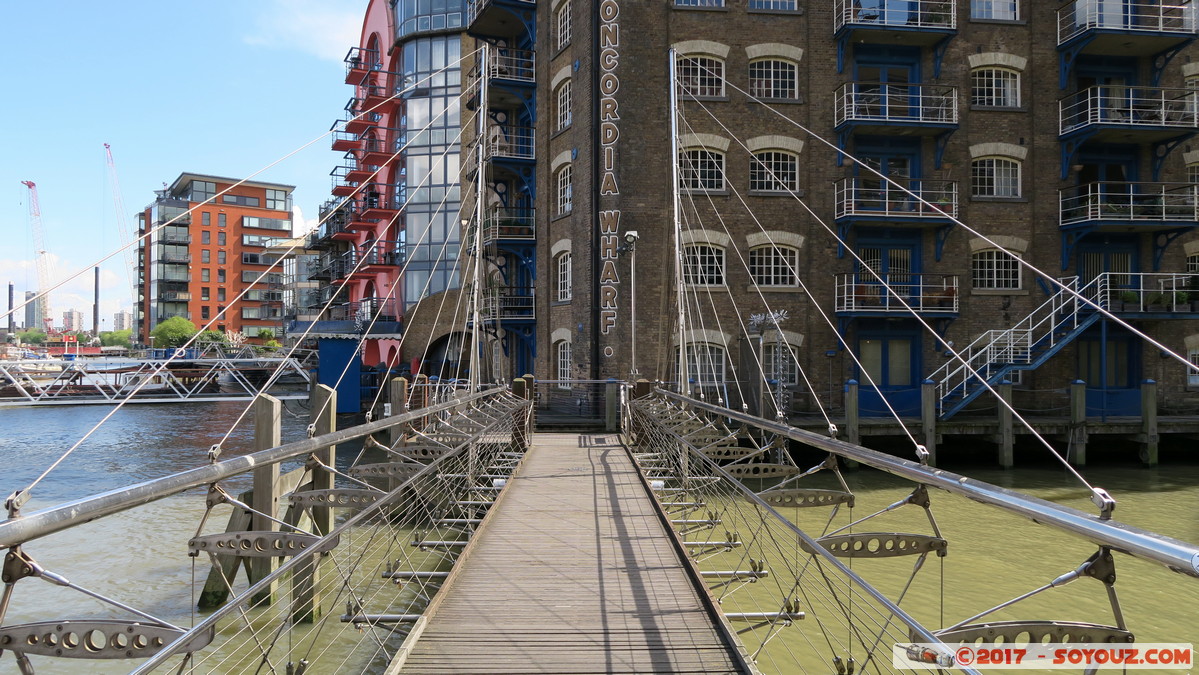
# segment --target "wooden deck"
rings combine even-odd
[[[614,434],[536,434],[521,467],[490,514],[388,672],[417,673],[718,673],[747,672],[735,650],[730,646],[699,595],[627,453]]]

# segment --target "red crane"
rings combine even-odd
[[[30,190],[30,199],[28,205],[30,226],[33,234],[38,278],[38,297],[35,301],[36,307],[40,309],[39,316],[47,334],[53,333],[53,322],[49,299],[50,278],[48,254],[45,246],[41,216],[36,185],[33,181],[20,181]]]

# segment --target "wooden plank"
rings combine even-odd
[[[412,638],[387,673],[605,672],[743,672],[738,657],[729,650],[686,570],[626,450],[611,436],[580,437],[576,434],[535,434],[532,448],[472,543],[468,560],[460,562]]]

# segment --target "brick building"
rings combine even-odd
[[[645,377],[673,380],[681,334],[693,386],[729,402],[756,402],[759,356],[767,379],[781,378],[795,393],[794,409],[841,405],[844,381],[860,379],[862,414],[886,415],[883,399],[904,415],[918,412],[921,380],[946,381],[939,397],[943,413],[972,402],[975,387],[956,388],[946,351],[973,345],[974,366],[1017,383],[1017,406],[1051,409],[1075,378],[1088,382],[1088,408],[1115,414],[1138,409],[1137,389],[1145,378],[1161,382],[1166,403],[1182,405],[1189,378],[1183,366],[1085,305],[1079,307],[1003,253],[1000,246],[1055,278],[1076,278],[1074,286],[1176,352],[1199,356],[1199,325],[1192,319],[1190,295],[1199,297],[1199,240],[1194,235],[1199,152],[1192,152],[1199,67],[1191,62],[1196,19],[1190,3],[1098,0],[1051,4],[1026,0],[682,0],[655,2],[558,0],[538,2],[537,214],[537,374],[542,377]],[[668,49],[677,50],[679,202],[685,325],[678,329]],[[749,315],[787,309],[780,332],[750,327]],[[791,354],[814,386],[802,385]]]
[[[135,309],[134,341],[146,344],[153,328],[171,316],[183,316],[203,329],[240,332],[255,342],[260,331],[268,328],[276,336],[280,333],[283,308],[283,274],[276,257],[265,252],[276,240],[292,236],[291,195],[294,186],[252,181],[240,182],[236,179],[184,172],[138,215],[139,235],[151,235],[138,241],[138,303]]]

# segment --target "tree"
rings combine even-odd
[[[219,331],[211,330],[207,330],[202,332],[196,337],[196,345],[204,345],[215,344],[224,347],[229,346],[229,341],[225,334]]]
[[[18,334],[18,336],[23,344],[41,344],[45,342],[47,336],[45,332],[41,330],[32,328]]]
[[[152,330],[151,336],[154,340],[154,346],[163,348],[178,347],[186,343],[197,331],[195,324],[189,320],[176,316],[165,320]]]
[[[262,340],[263,340],[264,344],[269,342],[274,341],[275,337],[274,331],[268,328],[260,328],[256,336]]]
[[[100,335],[101,346],[113,346],[126,347],[130,346],[131,336],[131,330],[127,329],[126,330],[103,332]]]

